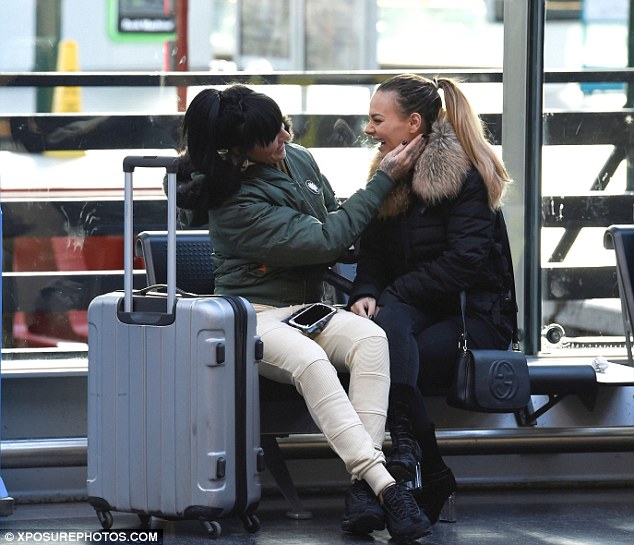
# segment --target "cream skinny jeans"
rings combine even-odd
[[[257,315],[257,330],[264,344],[264,357],[260,364],[260,373],[267,378],[280,382],[293,384],[305,400],[311,416],[326,438],[330,446],[343,461],[352,478],[365,479],[377,495],[394,480],[386,469],[382,446],[385,434],[389,388],[389,353],[387,340],[384,331],[371,321],[344,310],[339,310],[320,334],[309,337],[282,321],[302,306],[280,308],[254,305]],[[350,373],[350,383],[347,395],[337,376],[337,371]]]

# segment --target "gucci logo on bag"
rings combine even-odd
[[[519,381],[511,363],[506,360],[498,360],[492,363],[489,372],[489,388],[494,398],[501,400],[506,400],[510,399],[516,395],[519,385]]]

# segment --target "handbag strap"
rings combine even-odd
[[[467,352],[467,340],[466,317],[466,293],[463,289],[460,293],[460,303],[462,322],[463,326],[463,330],[460,336],[458,345],[463,351]]]
[[[509,237],[504,217],[501,209],[496,212],[496,225],[501,233],[503,249],[504,250],[508,261],[511,284],[511,294],[513,305],[514,305],[512,323],[513,323],[512,342],[513,350],[520,350],[520,339],[517,321],[517,315],[518,309],[517,305],[516,290],[512,257]]]
[[[517,322],[517,307],[516,292],[512,259],[510,248],[510,243],[502,211],[498,210],[496,213],[496,223],[495,227],[501,232],[503,252],[508,261],[511,283],[510,287],[511,295],[514,307],[513,318],[512,346],[513,350],[520,350],[519,332]],[[460,291],[460,304],[463,329],[459,339],[459,347],[466,351],[467,347],[466,309],[466,290]]]

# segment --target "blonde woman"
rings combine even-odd
[[[428,143],[415,165],[406,176],[399,178],[392,192],[381,204],[378,216],[362,236],[357,274],[351,299],[351,310],[360,316],[372,319],[385,330],[389,341],[391,382],[388,421],[393,447],[387,463],[388,468],[398,481],[413,481],[418,462],[422,473],[422,487],[415,492],[418,502],[432,523],[437,521],[443,505],[456,489],[454,476],[441,457],[436,442],[435,429],[428,417],[423,397],[424,391],[450,384],[462,329],[459,295],[462,290],[467,293],[467,328],[470,347],[504,349],[510,345],[516,306],[511,294],[510,256],[504,235],[505,228],[500,209],[503,195],[510,180],[505,167],[485,138],[482,124],[456,82],[445,77],[432,80],[411,74],[402,74],[387,80],[378,87],[371,101],[366,133],[377,142],[377,153],[371,169],[372,176],[385,155],[421,134]]]

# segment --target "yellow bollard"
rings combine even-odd
[[[55,87],[54,92],[52,106],[52,112],[56,113],[69,112],[80,112],[82,109],[81,87]],[[73,40],[62,40],[59,44],[58,49],[57,72],[66,72],[79,71],[78,43]]]
[[[52,113],[69,113],[82,111],[82,91],[81,87],[71,86],[63,86],[54,88],[52,103]],[[57,72],[68,72],[79,71],[79,55],[77,42],[73,40],[68,39],[60,41],[58,47]],[[47,155],[61,157],[75,157],[84,155],[84,152],[80,150],[56,150],[45,152]]]

